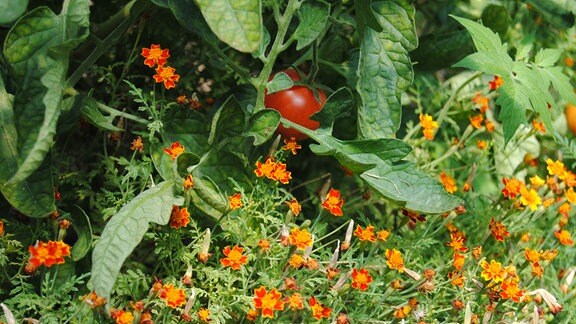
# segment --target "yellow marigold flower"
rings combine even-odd
[[[521,236],[520,240],[523,242],[528,242],[530,239],[531,238],[530,233],[523,233]]]
[[[554,233],[555,236],[561,244],[566,246],[570,246],[574,244],[574,242],[571,237],[571,233],[569,231],[565,230],[560,230]]]
[[[263,177],[272,178],[273,173],[276,166],[276,164],[273,160],[272,158],[268,158],[264,164],[263,165],[260,161],[256,161],[256,168],[254,171],[257,177]]]
[[[566,200],[573,204],[576,204],[576,194],[571,186],[565,193]]]
[[[545,180],[544,180],[537,175],[534,175],[536,176],[532,176],[529,180],[530,180],[531,187],[536,189],[542,186],[546,183]]]
[[[493,80],[491,81],[489,81],[489,89],[492,90],[497,90],[500,86],[504,84],[504,80],[500,77],[501,76],[495,75]]]
[[[304,265],[305,261],[302,255],[294,253],[294,255],[293,253],[287,263],[295,269],[298,269]]]
[[[291,310],[295,311],[304,309],[304,306],[303,299],[300,293],[294,293],[290,296],[286,296],[283,301],[289,306]]]
[[[152,44],[150,48],[142,48],[141,54],[145,59],[144,64],[152,68],[156,65],[161,66],[165,64],[167,60],[170,56],[169,49],[161,49],[159,44]]]
[[[506,273],[502,267],[501,263],[496,261],[492,259],[489,263],[483,259],[480,265],[483,270],[481,274],[482,278],[487,281],[502,282]]]
[[[183,185],[184,189],[192,189],[194,185],[194,180],[192,175],[190,174],[184,178],[184,182]]]
[[[186,295],[183,289],[175,287],[171,284],[165,284],[159,292],[159,297],[165,301],[167,305],[171,308],[176,308],[181,306],[186,303]]]
[[[386,230],[381,230],[376,233],[376,235],[377,239],[382,241],[386,241],[390,234],[390,232]]]
[[[455,269],[459,271],[461,270],[464,264],[465,260],[465,256],[466,255],[455,252],[453,258],[453,262],[452,264]]]
[[[290,245],[296,246],[298,250],[304,250],[309,247],[313,245],[312,235],[305,229],[301,230],[298,228],[293,228],[290,232],[289,241]]]
[[[298,216],[300,213],[302,208],[296,198],[292,198],[291,200],[287,202],[288,206],[289,206],[290,210],[294,216]]]
[[[492,235],[497,241],[504,242],[505,238],[509,237],[511,235],[510,234],[507,230],[506,226],[502,223],[497,221],[493,218],[492,217],[490,221],[489,228],[490,230]]]
[[[181,154],[185,152],[185,147],[181,145],[178,141],[172,143],[170,148],[166,148],[162,151],[165,151],[163,152],[171,156],[172,160],[174,160]]]
[[[169,66],[163,67],[165,66],[159,66],[155,69],[156,73],[153,77],[157,83],[163,83],[166,89],[176,88],[175,87],[180,78],[180,75],[176,74],[174,68]]]
[[[558,250],[556,249],[552,250],[549,250],[541,251],[541,259],[547,261],[552,261],[558,254]]]
[[[439,126],[437,122],[433,120],[432,116],[431,116],[427,114],[419,114],[420,124],[423,130],[424,137],[429,140],[433,140],[435,131]]]
[[[539,121],[535,119],[531,122],[535,131],[542,133],[540,134],[544,134],[546,133],[546,129],[543,122],[539,122]]]
[[[441,172],[440,175],[440,180],[446,192],[451,193],[451,194],[457,191],[457,187],[454,178],[453,178],[445,173],[446,172]]]
[[[481,150],[483,150],[487,148],[487,141],[483,140],[478,140],[476,143],[477,148]]]
[[[533,250],[527,247],[525,249],[524,255],[526,260],[531,263],[538,262],[540,259],[540,254],[537,250]]]
[[[115,309],[113,308],[111,309],[110,310],[110,317],[114,320],[116,324],[132,324],[134,319],[133,314],[130,312],[119,309]]]
[[[177,229],[182,227],[186,227],[190,220],[190,218],[189,220],[190,215],[186,207],[181,209],[177,206],[173,206],[173,207],[170,219],[170,227]]]
[[[542,201],[541,199],[537,192],[533,189],[528,190],[524,185],[520,190],[521,198],[521,202],[523,206],[529,206],[529,208],[533,211],[537,209],[538,205],[542,205]]]
[[[135,138],[131,143],[130,149],[133,151],[136,151],[143,152],[144,147],[141,136],[139,136]]]
[[[234,195],[230,196],[229,197],[229,208],[232,210],[238,209],[243,206],[241,199],[241,193],[235,193]]]
[[[385,254],[386,259],[387,259],[386,263],[390,269],[394,270],[395,269],[399,271],[399,272],[403,272],[404,271],[404,267],[403,258],[401,252],[395,249],[389,250],[391,249],[386,249]]]
[[[483,115],[482,114],[478,114],[469,118],[470,119],[470,123],[474,128],[478,129],[482,127],[482,123],[484,119]]]
[[[485,113],[488,108],[489,102],[489,101],[488,97],[483,96],[480,92],[477,92],[475,96],[472,98],[472,102],[477,105],[480,109],[481,114],[482,113]]]
[[[462,287],[464,286],[464,282],[465,278],[463,274],[460,272],[455,270],[448,273],[448,277],[453,285],[455,286]]]
[[[563,180],[565,179],[567,175],[567,171],[564,165],[561,161],[552,161],[549,157],[546,161],[547,165],[547,168],[549,175],[556,176],[560,179]]]
[[[197,315],[199,320],[206,323],[210,322],[210,310],[207,309],[202,307],[198,310]]]
[[[367,290],[369,286],[372,281],[372,277],[366,269],[354,269],[353,268],[351,278],[352,276],[352,287],[359,290],[363,291]]]
[[[359,225],[358,224],[354,233],[354,236],[358,237],[360,241],[364,241],[375,242],[376,238],[374,234],[374,226],[370,225],[368,225],[365,230]]]
[[[268,292],[264,286],[262,286],[254,290],[254,297],[253,301],[255,309],[262,309],[262,317],[267,318],[274,318],[274,310],[280,311],[284,310],[284,303],[282,299],[282,293],[278,292],[275,288],[272,289]]]
[[[241,267],[248,262],[248,257],[245,255],[243,255],[243,248],[236,245],[231,249],[228,245],[223,249],[223,253],[225,257],[220,259],[220,263],[225,267],[229,267],[233,270],[240,270]]]
[[[328,193],[325,199],[322,203],[322,207],[330,212],[332,215],[337,216],[343,216],[342,207],[344,200],[340,198],[340,191],[335,189],[331,188]]]
[[[296,141],[295,137],[291,137],[289,140],[285,139],[284,140],[285,145],[283,146],[282,147],[283,150],[290,151],[294,155],[296,155],[298,150],[302,148]]]
[[[501,285],[500,286],[501,289],[499,295],[504,299],[510,299],[519,304],[525,292],[518,287],[518,283],[512,280],[506,279],[508,280],[503,281]]]

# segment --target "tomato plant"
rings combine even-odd
[[[321,110],[326,100],[326,96],[323,90],[303,85],[295,85],[290,88],[273,93],[267,94],[265,98],[265,106],[276,110],[280,113],[282,117],[287,119],[304,127],[314,130],[318,128],[320,123],[310,118],[313,114]],[[281,134],[285,138],[293,137],[297,140],[306,139],[308,136],[292,128],[287,128],[280,124],[277,129],[277,133]],[[286,74],[294,81],[302,81],[297,71],[293,69],[288,69],[281,71]],[[317,92],[318,98],[316,97],[314,92]]]

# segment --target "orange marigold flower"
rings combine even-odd
[[[490,121],[487,118],[485,121],[485,126],[486,130],[490,133],[494,132],[495,128],[494,124]]]
[[[465,278],[463,274],[460,272],[455,270],[448,273],[448,277],[451,281],[452,285],[460,287],[463,287]]]
[[[374,242],[376,241],[376,237],[374,234],[374,226],[370,225],[368,225],[365,230],[359,225],[358,224],[354,233],[354,236],[358,237],[360,241],[365,241]]]
[[[554,233],[555,236],[561,244],[566,246],[570,246],[574,244],[574,242],[571,237],[571,233],[569,231],[565,230],[560,230]]]
[[[325,307],[321,304],[319,302],[318,303],[313,295],[309,300],[309,305],[312,312],[313,317],[319,320],[323,318],[329,318],[331,313],[331,308]]]
[[[1,237],[4,233],[4,223],[1,219],[0,221],[0,235]]]
[[[190,174],[189,174],[184,178],[184,182],[183,185],[184,189],[192,189],[194,185],[194,180],[192,175]]]
[[[451,241],[445,244],[450,247],[455,251],[464,252],[468,251],[464,244],[465,243],[465,239],[464,235],[460,232],[456,232],[450,233]]]
[[[376,235],[377,239],[382,241],[386,241],[390,234],[390,232],[386,230],[381,230],[376,233]]]
[[[282,147],[283,150],[290,151],[294,155],[296,155],[298,150],[302,148],[296,141],[295,137],[291,137],[289,140],[285,139],[284,140],[285,145],[283,146]]]
[[[174,160],[181,154],[185,152],[185,148],[177,141],[172,143],[170,148],[166,148],[162,151],[165,151],[163,152],[171,156],[172,160]]]
[[[420,124],[423,130],[423,134],[425,138],[429,140],[433,140],[434,138],[435,131],[439,126],[437,122],[433,120],[432,116],[431,116],[427,114],[419,114]]]
[[[465,260],[465,256],[466,255],[455,252],[453,258],[453,262],[452,264],[455,269],[459,271],[461,270],[464,264]]]
[[[256,168],[254,171],[257,177],[266,177],[270,179],[271,179],[276,165],[272,158],[268,158],[264,164],[263,165],[260,161],[256,161]]]
[[[487,141],[483,140],[477,140],[476,145],[478,149],[483,150],[487,148]]]
[[[207,323],[211,321],[210,318],[210,310],[202,307],[198,310],[197,315],[199,320]]]
[[[566,202],[559,206],[558,211],[559,213],[565,217],[569,217],[569,212],[570,212],[572,208],[570,204],[571,203]]]
[[[144,147],[141,136],[139,136],[135,138],[131,143],[130,149],[133,151],[136,151],[143,152]]]
[[[536,131],[541,132],[539,133],[544,134],[546,133],[546,129],[543,122],[539,122],[539,121],[535,119],[531,122],[534,129]]]
[[[300,293],[294,293],[290,296],[285,296],[284,301],[290,308],[292,311],[304,309],[304,305],[302,297]]]
[[[542,260],[551,261],[558,255],[558,250],[554,249],[555,250],[546,250],[541,252],[541,258]]]
[[[454,178],[453,178],[445,173],[446,172],[441,172],[440,175],[440,180],[446,192],[451,193],[451,194],[457,191],[457,187]]]
[[[533,262],[535,263],[531,263],[531,273],[534,277],[541,278],[543,274],[543,268],[541,267],[539,262]]]
[[[262,250],[262,251],[266,252],[269,251],[270,247],[270,242],[266,239],[261,239],[260,241],[259,239],[258,245]]]
[[[477,92],[475,96],[472,98],[472,102],[477,105],[480,109],[481,114],[482,113],[485,113],[488,108],[489,102],[489,101],[488,97],[483,96],[480,92]]]
[[[248,262],[248,257],[245,255],[243,255],[243,248],[236,245],[231,249],[228,245],[223,249],[223,253],[226,257],[220,259],[221,264],[225,267],[230,267],[234,270],[240,270],[241,266]]]
[[[490,230],[492,235],[497,241],[504,242],[505,238],[510,237],[510,233],[507,230],[506,226],[502,223],[497,221],[493,218],[492,217],[490,221],[489,228]]]
[[[482,127],[482,123],[484,119],[483,115],[482,114],[478,114],[469,118],[470,119],[470,123],[474,128],[478,129]]]
[[[404,271],[404,267],[403,258],[401,252],[395,249],[389,250],[391,249],[386,249],[385,254],[386,259],[386,263],[390,269],[395,269],[399,271],[399,272],[403,272]]]
[[[175,287],[171,284],[166,284],[159,290],[159,297],[164,300],[169,307],[174,309],[183,305],[186,303],[186,295],[184,289],[179,288]]]
[[[576,174],[573,172],[569,170],[567,170],[565,180],[564,178],[564,182],[568,187],[572,187],[576,186]]]
[[[325,199],[322,203],[322,207],[330,212],[332,215],[337,216],[343,216],[342,208],[344,201],[344,200],[340,198],[340,191],[335,189],[331,188],[328,193]]]
[[[567,171],[565,166],[564,165],[561,161],[552,161],[549,157],[546,161],[547,164],[547,168],[549,175],[556,176],[560,179],[563,180],[565,179],[567,175]]]
[[[246,315],[246,319],[250,321],[255,321],[259,314],[257,309],[252,309],[251,310],[250,309]]]
[[[300,213],[302,208],[296,198],[292,198],[291,200],[287,202],[288,206],[289,206],[290,210],[294,216],[298,216]]]
[[[489,81],[489,89],[492,90],[497,90],[500,86],[504,84],[504,80],[500,77],[501,76],[495,75],[493,80],[491,81]]]
[[[229,197],[229,208],[232,210],[238,209],[243,206],[241,199],[241,193],[237,193]]]
[[[525,292],[518,287],[518,283],[513,280],[509,279],[506,280],[505,281],[504,280],[500,286],[501,290],[499,294],[503,299],[512,299],[514,302],[519,303]]]
[[[298,228],[294,228],[290,230],[289,241],[290,245],[296,246],[298,250],[304,250],[309,247],[313,245],[312,235],[305,229],[301,230]]]
[[[398,319],[404,319],[409,315],[412,310],[412,307],[409,305],[406,305],[399,307],[394,310],[394,317]]]
[[[502,267],[501,263],[496,261],[492,259],[489,263],[483,259],[480,265],[483,270],[481,274],[482,278],[487,281],[502,282],[506,273]]]
[[[284,303],[282,299],[282,294],[274,288],[267,292],[267,289],[263,286],[262,286],[254,290],[254,298],[253,300],[255,309],[262,309],[262,317],[269,318],[274,318],[274,310],[282,311],[284,308]]]
[[[515,178],[508,179],[503,177],[502,181],[505,186],[506,187],[502,190],[502,194],[507,198],[516,198],[517,195],[520,194],[520,189],[524,186],[523,182]]]
[[[155,79],[156,83],[163,83],[166,89],[168,89],[175,88],[176,84],[179,80],[181,75],[175,74],[175,69],[172,67],[168,66],[164,67],[165,66],[159,66],[155,69],[156,73],[153,77]]]
[[[287,263],[295,269],[298,269],[302,267],[304,265],[305,261],[302,255],[294,253],[294,255],[293,253]]]
[[[27,269],[30,273],[40,266],[43,265],[47,267],[50,267],[56,264],[64,264],[65,262],[64,257],[69,257],[71,252],[70,251],[70,246],[62,241],[53,241],[51,240],[47,242],[43,242],[37,241],[35,245],[28,248],[30,254],[30,258],[27,265]]]
[[[170,220],[170,227],[177,229],[181,227],[186,227],[187,225],[190,221],[190,215],[186,207],[181,209],[177,206],[173,206],[171,215]]]
[[[161,66],[165,64],[167,60],[170,56],[169,49],[161,49],[159,44],[152,44],[150,48],[142,48],[141,56],[145,57],[144,64],[152,68],[156,65]]]
[[[526,246],[524,256],[525,254],[525,258],[528,262],[533,263],[538,262],[540,259],[540,254],[537,250],[533,250],[527,247]]]
[[[82,298],[83,302],[84,302],[90,306],[90,308],[94,308],[105,305],[106,303],[106,299],[97,295],[94,291],[92,291],[88,294],[83,296]]]
[[[276,164],[272,174],[272,180],[274,180],[278,181],[283,184],[288,184],[290,179],[292,179],[291,174],[291,172],[286,170],[286,164],[284,163],[279,163],[281,162],[277,163]]]
[[[481,245],[474,247],[472,250],[472,255],[475,257],[473,258],[479,259],[482,253],[482,246]]]
[[[110,315],[113,320],[115,320],[115,324],[132,324],[134,319],[133,314],[130,312],[119,309],[115,309],[114,308],[110,309]]]
[[[370,284],[373,280],[372,277],[366,269],[354,269],[353,268],[351,278],[352,276],[352,287],[359,290],[363,291],[367,290]]]
[[[533,189],[528,190],[524,185],[520,190],[521,198],[521,202],[523,206],[529,206],[529,207],[532,211],[536,210],[538,206],[542,204],[542,201],[540,197],[537,192]]]
[[[576,204],[576,193],[575,193],[573,188],[571,187],[566,191],[565,192],[565,197],[567,201],[573,204]]]

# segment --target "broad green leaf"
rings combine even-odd
[[[196,0],[201,12],[211,29],[218,37],[222,41],[239,51],[249,53],[257,50],[259,46],[262,36],[262,28],[261,5],[260,0]]]
[[[276,110],[268,109],[264,109],[257,112],[250,117],[249,122],[248,129],[245,134],[247,136],[252,136],[254,139],[254,145],[260,145],[264,143],[271,138],[278,126],[280,121],[280,114]]]
[[[0,169],[0,186],[10,178],[18,169],[18,162],[17,131],[14,123],[13,96],[7,93],[4,84],[3,78],[0,76],[0,157],[0,165],[3,165]]]
[[[526,2],[534,7],[546,20],[556,27],[563,29],[567,29],[574,26],[575,21],[574,10],[576,10],[575,6],[573,1],[567,0],[526,0]]]
[[[214,46],[216,46],[218,39],[216,35],[212,31],[206,22],[203,18],[199,8],[193,0],[167,0],[168,6],[179,23],[188,30],[195,33]]]
[[[554,66],[556,62],[560,59],[560,57],[562,54],[562,50],[558,49],[541,49],[536,55],[534,61],[534,63],[540,67],[549,67]]]
[[[24,180],[34,172],[42,162],[52,144],[55,133],[56,123],[60,113],[64,82],[68,67],[68,57],[70,50],[87,36],[89,21],[89,0],[84,0],[66,1],[61,14],[56,16],[50,9],[42,6],[31,11],[21,18],[8,33],[4,46],[4,54],[17,84],[19,88],[14,100],[14,120],[18,133],[18,169],[8,182],[12,185]]]
[[[477,50],[481,52],[486,51],[490,51],[507,52],[507,46],[503,45],[498,34],[494,32],[488,28],[468,19],[463,18],[454,16],[451,16],[466,28],[472,37]]]
[[[28,4],[28,0],[4,0],[0,2],[0,24],[8,24],[14,21],[20,17],[26,10]]]
[[[455,67],[461,67],[496,75],[503,76],[511,74],[513,61],[508,55],[508,54],[492,50],[472,53],[453,65]]]
[[[118,111],[112,108],[106,109],[104,108],[110,108],[98,103],[98,102],[90,97],[86,97],[83,105],[81,109],[82,114],[85,119],[90,123],[99,128],[103,130],[115,132],[119,132],[124,131],[124,129],[116,127],[114,123],[114,119],[118,116]],[[103,114],[107,113],[108,115]]]
[[[411,147],[399,139],[387,138],[354,140],[346,141],[337,139],[331,136],[330,132],[336,118],[345,114],[346,102],[351,102],[351,98],[347,99],[345,90],[339,90],[328,98],[320,116],[316,116],[321,122],[320,128],[316,131],[312,131],[286,120],[281,121],[297,129],[317,142],[309,147],[316,154],[333,156],[346,168],[360,175],[370,187],[385,197],[401,204],[406,208],[425,213],[441,213],[455,208],[462,203],[460,199],[445,192],[439,181],[433,179],[426,174],[417,170],[413,163],[403,160],[411,151]]]
[[[164,8],[168,8],[169,7],[168,0],[151,0],[153,3],[159,6]]]
[[[571,103],[576,103],[576,94],[574,93],[574,89],[570,81],[570,78],[562,72],[564,68],[560,67],[552,67],[548,68],[537,68],[541,75],[550,81],[555,89],[566,102]]]
[[[365,25],[377,32],[382,32],[383,28],[376,17],[372,9],[372,0],[355,0],[354,3],[356,23],[360,31],[364,31]]]
[[[280,91],[291,88],[294,84],[292,80],[287,74],[283,72],[280,72],[275,74],[273,79],[267,83],[266,87],[267,91],[267,93],[271,94]]]
[[[293,35],[293,36],[297,41],[296,49],[299,50],[305,47],[314,41],[323,31],[330,15],[330,6],[328,3],[321,1],[316,1],[312,2],[304,2],[298,10],[297,15],[299,19],[299,23]]]
[[[244,129],[246,116],[237,100],[231,95],[216,112],[212,120],[210,132],[208,140],[208,144],[212,145],[216,140],[220,140],[223,138],[232,137],[241,134]]]
[[[215,219],[219,219],[228,208],[228,200],[219,188],[217,184],[208,176],[203,176],[201,177],[194,177],[194,188],[191,193],[192,202],[196,208]]]
[[[77,261],[81,259],[89,252],[92,247],[92,239],[93,235],[89,217],[79,206],[76,206],[79,212],[74,214],[72,226],[76,234],[77,239],[72,248],[71,254],[74,261]]]
[[[173,182],[165,181],[141,193],[126,205],[120,209],[118,213],[112,217],[105,227],[93,250],[92,261],[91,282],[96,293],[110,301],[110,293],[117,277],[124,262],[143,238],[149,227],[150,223],[164,225],[168,223],[173,205],[181,205],[183,201],[173,196]]]
[[[400,96],[411,84],[413,77],[413,71],[408,52],[416,48],[418,39],[416,34],[414,22],[414,9],[406,0],[376,1],[372,6],[375,15],[383,29],[380,33],[370,28],[365,28],[360,50],[360,57],[357,71],[358,81],[356,87],[361,99],[358,113],[359,131],[362,138],[371,138],[394,137],[401,121],[401,107]]]
[[[353,96],[351,91],[347,88],[342,87],[331,94],[325,104],[322,110],[312,115],[311,119],[319,121],[320,125],[316,132],[328,134],[332,134],[334,121],[350,114],[350,107],[353,107]]]

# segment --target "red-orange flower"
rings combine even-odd
[[[139,136],[135,138],[131,143],[130,149],[134,151],[144,152],[143,151],[144,147],[141,136]]]
[[[463,274],[461,272],[457,271],[452,271],[448,273],[448,277],[451,281],[452,285],[460,287],[463,287],[465,278]]]
[[[317,302],[314,296],[311,296],[309,300],[309,305],[312,312],[313,317],[319,320],[323,318],[329,318],[331,313],[331,308],[324,307],[324,306]]]
[[[115,324],[132,324],[134,319],[133,314],[130,312],[119,309],[116,309],[112,308],[111,310],[110,308],[110,317],[115,320]]]
[[[304,308],[304,304],[300,293],[294,293],[290,296],[286,296],[283,301],[289,306],[291,310],[300,310]]]
[[[253,300],[255,309],[262,309],[262,317],[274,318],[274,310],[280,311],[284,309],[284,303],[282,299],[282,294],[274,288],[268,292],[264,286],[262,286],[254,290],[254,298]]]
[[[186,207],[181,209],[177,206],[173,206],[171,215],[170,220],[170,227],[177,229],[181,227],[186,227],[190,220],[190,218],[189,220],[190,215]]]
[[[354,269],[353,268],[351,278],[352,276],[352,287],[356,289],[363,291],[367,290],[370,284],[373,280],[371,276],[366,269]]]
[[[440,176],[440,180],[445,190],[449,193],[453,193],[457,191],[458,189],[454,178],[444,172],[441,172],[439,176]]]
[[[482,278],[487,281],[502,282],[506,273],[502,267],[501,263],[494,260],[491,260],[489,264],[487,261],[483,260],[480,265],[483,270],[481,274]]]
[[[163,83],[166,89],[168,89],[175,88],[176,84],[179,80],[180,79],[180,75],[176,74],[174,68],[169,66],[163,67],[165,66],[159,66],[155,69],[156,73],[153,77],[155,79],[156,83]]]
[[[34,271],[38,266],[45,265],[46,267],[50,267],[55,264],[61,264],[65,263],[64,257],[70,256],[70,246],[62,241],[53,241],[51,240],[47,242],[43,242],[37,241],[34,246],[29,246],[30,258],[26,267],[29,272]]]
[[[360,241],[365,241],[374,242],[376,241],[376,237],[374,233],[374,226],[370,225],[368,225],[365,230],[359,225],[357,225],[357,227],[354,233],[354,236],[358,237]]]
[[[453,262],[452,264],[455,269],[459,271],[461,270],[464,264],[465,260],[465,256],[466,255],[455,252],[453,258]]]
[[[450,233],[451,241],[445,244],[448,246],[454,249],[454,251],[464,252],[468,251],[464,244],[465,243],[465,239],[464,235],[460,232],[452,232],[454,233]]]
[[[242,207],[241,194],[242,193],[237,193],[229,197],[229,208],[232,210],[238,209],[238,208]]]
[[[165,151],[163,152],[171,156],[172,160],[174,160],[181,154],[185,152],[185,148],[177,141],[172,143],[170,148],[166,148],[162,151]]]
[[[300,213],[302,208],[297,199],[293,198],[291,200],[287,202],[288,205],[291,211],[294,216],[298,216]]]
[[[301,230],[298,228],[293,228],[290,232],[289,241],[290,245],[296,246],[298,250],[304,250],[309,247],[313,245],[312,235],[305,229]]]
[[[512,299],[514,302],[519,303],[524,294],[524,291],[519,288],[518,284],[515,280],[511,279],[507,279],[501,283],[501,290],[499,294],[503,299]]]
[[[266,252],[269,251],[270,247],[270,242],[266,239],[261,239],[260,241],[259,239],[258,245],[262,250],[262,251]]]
[[[391,249],[386,249],[385,253],[386,263],[390,269],[395,269],[399,271],[399,272],[403,272],[404,271],[404,267],[403,258],[401,252],[395,249],[389,250]]]
[[[170,56],[169,49],[161,49],[159,44],[152,44],[150,48],[142,48],[141,56],[145,57],[144,64],[152,68],[156,65],[161,66],[165,64],[167,60]]]
[[[555,236],[562,245],[570,246],[574,244],[574,242],[571,237],[571,233],[569,231],[565,230],[560,230],[554,233]]]
[[[523,182],[515,178],[508,179],[503,177],[502,181],[506,188],[502,189],[502,194],[507,198],[516,198],[517,195],[520,194],[520,191],[524,184]]]
[[[340,191],[335,189],[331,188],[328,193],[325,199],[322,203],[322,207],[330,212],[332,215],[337,216],[343,216],[342,207],[344,200],[340,198]]]
[[[254,171],[257,177],[264,177],[271,178],[276,164],[273,160],[272,158],[268,158],[265,162],[266,163],[261,163],[260,161],[256,161],[256,168]]]
[[[504,84],[504,80],[500,77],[501,76],[495,75],[493,80],[491,81],[489,81],[489,89],[492,90],[497,90],[500,86]]]
[[[248,262],[248,257],[245,255],[243,255],[243,248],[236,245],[231,249],[228,245],[223,249],[223,253],[226,257],[220,259],[221,264],[225,267],[230,267],[234,270],[240,270],[241,266]]]
[[[165,301],[167,305],[171,308],[176,308],[181,306],[186,303],[186,295],[183,289],[175,287],[171,284],[166,284],[162,286],[159,292],[159,297]]]
[[[278,181],[283,184],[288,184],[290,179],[292,179],[291,174],[291,172],[286,170],[286,165],[287,164],[278,162],[276,164],[272,174],[272,179]]]
[[[184,178],[183,187],[185,189],[189,189],[193,188],[194,184],[194,179],[192,175],[193,174],[189,174]]]
[[[504,242],[505,238],[510,237],[510,233],[507,230],[506,226],[503,223],[496,221],[493,217],[490,221],[489,228],[493,237],[498,241],[503,242]]]
[[[489,101],[488,97],[483,96],[479,91],[472,99],[472,102],[479,106],[480,108],[480,112],[483,113],[487,110],[489,105]]]
[[[295,155],[297,154],[297,150],[302,148],[296,141],[295,137],[291,137],[290,140],[284,139],[284,141],[285,145],[283,146],[282,147],[283,150],[291,151],[292,154]]]
[[[470,117],[470,123],[474,128],[478,129],[482,127],[482,123],[484,119],[484,118],[482,114],[480,114]]]

